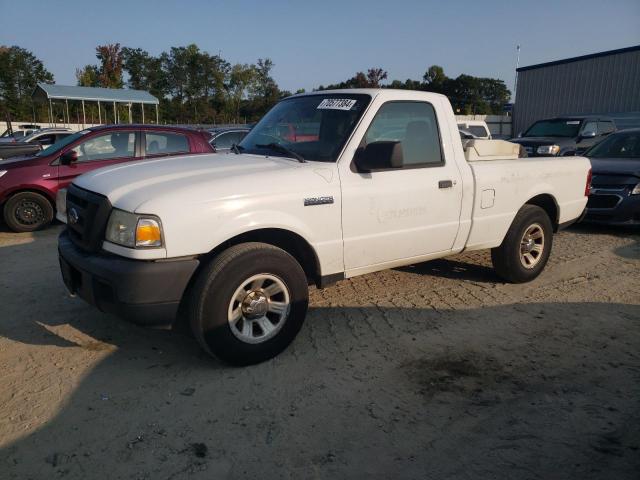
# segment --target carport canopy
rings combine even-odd
[[[52,100],[64,100],[67,107],[67,118],[68,116],[68,100],[82,101],[83,111],[83,124],[86,124],[85,101],[98,102],[99,123],[102,123],[100,103],[112,103],[114,108],[114,123],[117,123],[116,108],[116,104],[126,104],[129,108],[129,120],[131,123],[131,104],[140,104],[142,109],[143,124],[144,122],[144,104],[156,105],[156,123],[158,123],[158,110],[159,100],[148,92],[143,90],[123,89],[116,89],[96,87],[70,86],[39,83],[31,96],[34,101],[49,101],[49,109],[50,121],[53,122]]]

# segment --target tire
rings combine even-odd
[[[284,350],[294,339],[302,327],[308,307],[308,289],[306,275],[297,261],[284,250],[267,244],[250,242],[230,247],[211,260],[199,273],[188,295],[187,314],[194,335],[204,350],[225,362],[234,365],[247,365],[259,363],[274,357]]]
[[[33,192],[22,192],[14,195],[8,199],[4,206],[4,220],[8,227],[15,232],[30,232],[38,230],[47,226],[52,222],[54,213],[53,207],[47,198],[40,194]]]
[[[542,208],[532,205],[524,205],[516,215],[501,245],[491,250],[491,256],[494,269],[498,275],[509,282],[516,283],[523,283],[535,279],[543,270],[548,260],[551,251],[553,240],[553,227],[550,218]]]

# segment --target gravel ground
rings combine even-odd
[[[145,329],[104,314],[67,295],[59,275],[55,245],[60,226],[32,235],[0,232],[0,476],[7,479],[56,478],[212,479],[216,478],[545,479],[638,479],[640,462],[640,232],[580,226],[557,235],[550,261],[540,279],[525,285],[502,284],[492,272],[487,252],[478,252],[363,276],[311,293],[311,309],[304,328],[294,345],[274,360],[249,368],[230,368],[204,356],[192,338],[174,331]]]

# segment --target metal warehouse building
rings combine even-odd
[[[614,118],[619,128],[640,126],[640,45],[631,47],[518,68],[517,71],[517,87],[514,111],[514,133],[521,132],[537,120],[560,115],[599,114],[607,114]]]

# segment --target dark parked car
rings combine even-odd
[[[237,145],[246,135],[250,131],[250,127],[225,127],[223,128],[215,128],[207,130],[211,133],[210,142],[216,151],[228,151],[233,145]]]
[[[0,143],[0,160],[17,156],[32,155],[51,146],[61,140],[74,133],[70,130],[66,128],[48,128],[37,130],[26,136],[20,138],[13,142]]]
[[[616,130],[615,122],[608,117],[598,116],[567,116],[541,120],[536,122],[517,138],[512,139],[508,141],[521,144],[529,156],[553,156],[580,155],[589,148],[598,143]]]
[[[18,232],[37,230],[49,224],[53,220],[57,191],[68,186],[78,175],[103,167],[119,163],[178,154],[213,153],[213,149],[209,143],[209,133],[186,128],[139,125],[110,125],[90,128],[69,136],[50,147],[30,157],[17,157],[7,160],[0,160],[0,205],[3,209],[4,219],[9,228]]]
[[[602,142],[587,151],[584,155],[590,159],[592,166],[592,187],[587,206],[585,221],[612,224],[640,224],[640,128],[620,131],[611,135]]]

